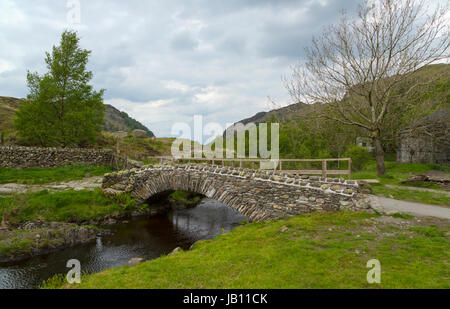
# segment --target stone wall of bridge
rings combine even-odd
[[[187,165],[178,164],[176,165],[151,165],[138,169],[126,170],[105,175],[102,186],[104,194],[117,195],[126,191],[143,203],[155,194],[170,190],[183,190],[199,193],[228,205],[246,216],[253,221],[263,221],[315,211],[358,210],[369,208],[367,197],[360,193],[358,182],[335,178],[323,178],[315,176],[308,176],[294,177],[283,174],[276,174],[266,171],[204,165],[191,164]]]

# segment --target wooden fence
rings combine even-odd
[[[260,170],[263,164],[269,165],[273,164],[273,168],[274,172],[281,171],[288,173],[304,175],[320,175],[323,177],[327,177],[327,175],[347,175],[349,180],[351,177],[351,158],[345,158],[313,159],[275,159],[271,160],[263,159],[255,159],[225,158],[221,159],[217,158],[213,159],[203,158],[180,158],[159,156],[157,157],[152,157],[146,158],[151,162],[157,162],[161,163],[168,162],[185,162],[189,163],[196,162],[194,163],[203,162],[225,166],[227,162],[231,162],[232,167],[238,166],[242,168],[246,165],[250,164],[250,168],[254,169],[256,164]],[[296,163],[309,163],[314,163],[321,162],[321,169],[296,169]],[[328,162],[338,162],[338,166],[340,166],[340,162],[347,162],[346,169],[328,169]],[[285,167],[291,163],[294,163],[294,169],[283,169],[283,162]]]

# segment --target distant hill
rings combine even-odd
[[[114,107],[106,103],[105,117],[103,128],[104,131],[112,132],[119,131],[128,131],[138,129],[146,131],[148,137],[155,137],[154,133],[145,126],[136,120],[132,118],[126,113],[120,111]]]
[[[147,132],[148,137],[154,137],[154,133],[145,126],[136,120],[132,118],[126,113],[122,112],[110,105],[106,104],[104,119],[103,130],[108,132],[123,131],[127,132],[136,129],[140,129]],[[4,97],[0,96],[0,132],[10,133],[14,131],[14,117],[19,105],[24,100],[11,97]]]
[[[263,122],[268,122],[273,118],[277,119],[281,121],[286,121],[290,120],[294,117],[308,105],[303,103],[296,104],[292,104],[282,108],[276,109],[266,112],[260,112],[251,117],[242,120],[233,124],[241,123],[245,125],[252,122],[256,124]],[[231,128],[227,128],[222,135],[225,137],[227,131]]]
[[[21,99],[14,98],[10,97],[1,97],[0,95],[0,132],[9,133],[13,132],[14,130],[14,120],[15,114],[19,105],[21,101]]]

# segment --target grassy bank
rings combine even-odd
[[[449,232],[448,221],[426,221],[431,219],[418,220],[410,216],[380,216],[361,213],[338,212],[340,213],[313,213],[273,222],[247,224],[217,238],[196,243],[192,250],[159,258],[133,267],[122,267],[109,269],[100,273],[84,277],[81,285],[65,285],[66,288],[268,288],[449,288],[449,246],[447,236]],[[381,262],[381,284],[367,284],[366,275],[369,270],[366,266],[367,261],[374,258]],[[50,280],[45,287],[50,288],[61,287],[64,279],[60,276]]]
[[[135,205],[135,201],[125,194],[118,199],[114,200],[101,194],[101,190],[97,189],[93,191],[65,191],[50,193],[47,191],[32,193],[19,194],[7,197],[0,197],[0,222],[6,214],[7,223],[18,224],[29,221],[38,220],[61,222],[81,222],[103,217],[109,215],[118,215],[134,209]]]
[[[100,189],[92,191],[64,191],[51,193],[47,191],[14,195],[6,197],[0,197],[0,223],[8,229],[0,229],[0,261],[17,260],[45,252],[47,250],[52,250],[94,240],[96,236],[96,229],[92,226],[81,226],[77,224],[98,224],[111,217],[116,218],[130,213],[138,208],[136,202],[127,195],[123,195],[115,199],[110,198],[102,195]]]
[[[450,173],[450,167],[447,167],[435,164],[401,163],[386,161],[386,175],[382,177],[378,177],[376,171],[376,165],[374,161],[367,164],[364,170],[352,173],[352,179],[377,179],[380,184],[371,184],[374,194],[386,197],[389,197],[400,200],[406,200],[416,202],[439,205],[450,206],[450,197],[445,194],[403,189],[388,188],[384,185],[392,185],[405,187],[415,187],[432,189],[436,190],[445,191],[444,189],[435,184],[430,183],[414,184],[402,184],[401,182],[410,178],[416,175],[424,174],[432,170]]]
[[[87,173],[92,176],[103,176],[104,174],[112,171],[111,167],[101,166],[61,166],[63,167],[47,168],[29,168],[25,169],[5,168],[0,168],[0,184],[9,183],[34,184],[44,184],[54,182],[58,182],[83,179]]]

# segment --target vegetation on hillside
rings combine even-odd
[[[131,134],[124,138],[117,137],[105,131],[99,141],[98,145],[104,148],[108,148],[116,150],[120,155],[128,157],[135,160],[140,160],[148,164],[148,158],[156,156],[171,156],[171,145],[174,138],[158,138],[136,137]]]
[[[14,98],[8,97],[0,97],[0,139],[3,138],[0,143],[5,143],[9,136],[15,132],[14,125],[14,121],[17,109],[22,100]]]
[[[197,242],[191,250],[166,256],[131,267],[112,268],[99,273],[83,277],[81,285],[68,285],[62,276],[57,276],[46,283],[43,287],[50,288],[127,288],[174,289],[235,288],[295,288],[449,288],[449,268],[448,241],[446,235],[449,231],[449,226],[447,221],[421,219],[420,221],[410,216],[397,215],[393,217],[373,215],[364,213],[337,212],[339,213],[312,213],[272,222],[246,224],[216,238]],[[381,284],[368,284],[366,277],[369,270],[366,265],[370,259],[378,259],[381,264]]]

